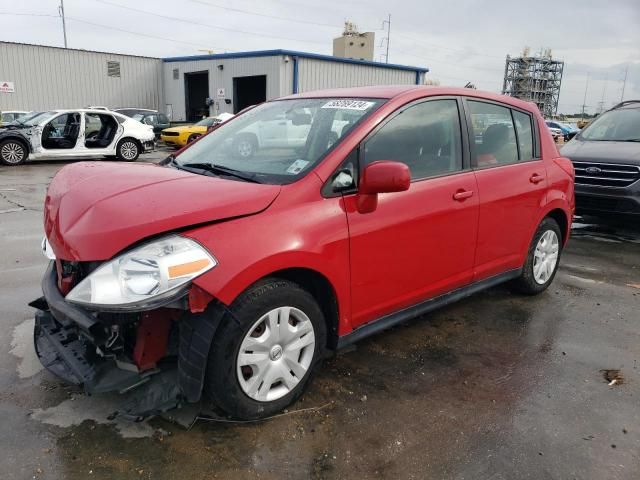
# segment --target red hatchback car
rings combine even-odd
[[[539,294],[552,283],[563,247],[568,239],[574,207],[574,171],[570,161],[560,156],[536,106],[513,98],[466,89],[396,86],[356,88],[306,93],[268,102],[248,110],[160,164],[78,163],[64,167],[53,180],[46,195],[44,253],[52,260],[42,283],[44,296],[30,304],[36,308],[35,346],[41,361],[50,371],[92,393],[118,391],[130,397],[120,413],[137,419],[201,398],[202,394],[227,415],[243,419],[263,418],[281,410],[299,397],[326,353],[471,294],[506,281],[525,294]]]

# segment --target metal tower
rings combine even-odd
[[[507,54],[502,93],[527,101],[534,102],[538,107],[544,117],[551,117],[557,113],[564,63],[563,61],[553,60],[550,48],[532,57],[527,46],[521,56],[512,58]]]

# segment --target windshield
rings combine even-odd
[[[58,112],[50,111],[52,112],[36,112],[32,114],[21,117],[15,121],[18,124],[28,126],[34,126],[38,124],[42,121],[51,117]]]
[[[183,166],[208,164],[249,174],[262,183],[286,184],[294,181],[307,173],[356,125],[380,106],[383,101],[370,99],[317,99],[305,99],[283,100],[265,103],[246,112],[221,126],[187,149],[177,157],[176,163]]]
[[[587,127],[580,133],[580,138],[584,140],[597,141],[636,141],[640,140],[640,109],[636,108],[628,108],[608,111],[602,114],[598,117]]]
[[[212,117],[210,117],[202,120],[201,120],[194,125],[199,126],[207,126],[207,127],[211,126],[215,123],[217,123],[221,121],[217,119]]]

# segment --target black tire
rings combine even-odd
[[[0,141],[0,161],[3,165],[16,166],[25,162],[29,155],[28,149],[24,143],[15,139],[12,138]]]
[[[255,154],[258,148],[258,142],[256,137],[252,134],[241,134],[236,137],[233,143],[232,148],[232,152],[234,157],[240,159],[248,159],[252,158]]]
[[[124,138],[118,142],[116,150],[117,159],[130,162],[136,161],[140,154],[141,147],[138,141],[132,138]]]
[[[204,392],[214,405],[231,417],[244,420],[253,420],[268,417],[279,412],[297,400],[306,388],[325,355],[326,341],[326,323],[320,308],[312,295],[295,283],[282,279],[268,278],[249,288],[229,307],[229,311],[222,320],[211,345],[204,388]],[[285,395],[273,401],[259,401],[249,397],[242,388],[238,377],[237,360],[243,340],[255,323],[264,315],[274,309],[282,306],[292,306],[305,313],[314,327],[315,343],[312,359],[308,369],[297,385]]]
[[[540,293],[547,289],[552,282],[559,266],[562,250],[562,233],[558,224],[553,218],[546,217],[539,225],[534,235],[528,250],[527,257],[521,275],[511,283],[517,292],[527,295],[535,295]],[[558,249],[557,260],[551,274],[544,283],[540,283],[535,279],[534,272],[535,250],[542,236],[549,231],[553,231],[557,237],[558,241]]]
[[[192,142],[202,136],[200,135],[202,134],[193,134],[189,136],[187,140],[187,143],[191,143]]]

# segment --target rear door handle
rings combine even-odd
[[[473,191],[469,191],[461,189],[460,189],[453,195],[453,199],[457,201],[464,201],[464,200],[473,196]]]
[[[529,179],[531,183],[536,184],[542,182],[544,179],[544,177],[536,173],[535,173],[531,175],[530,179]]]

